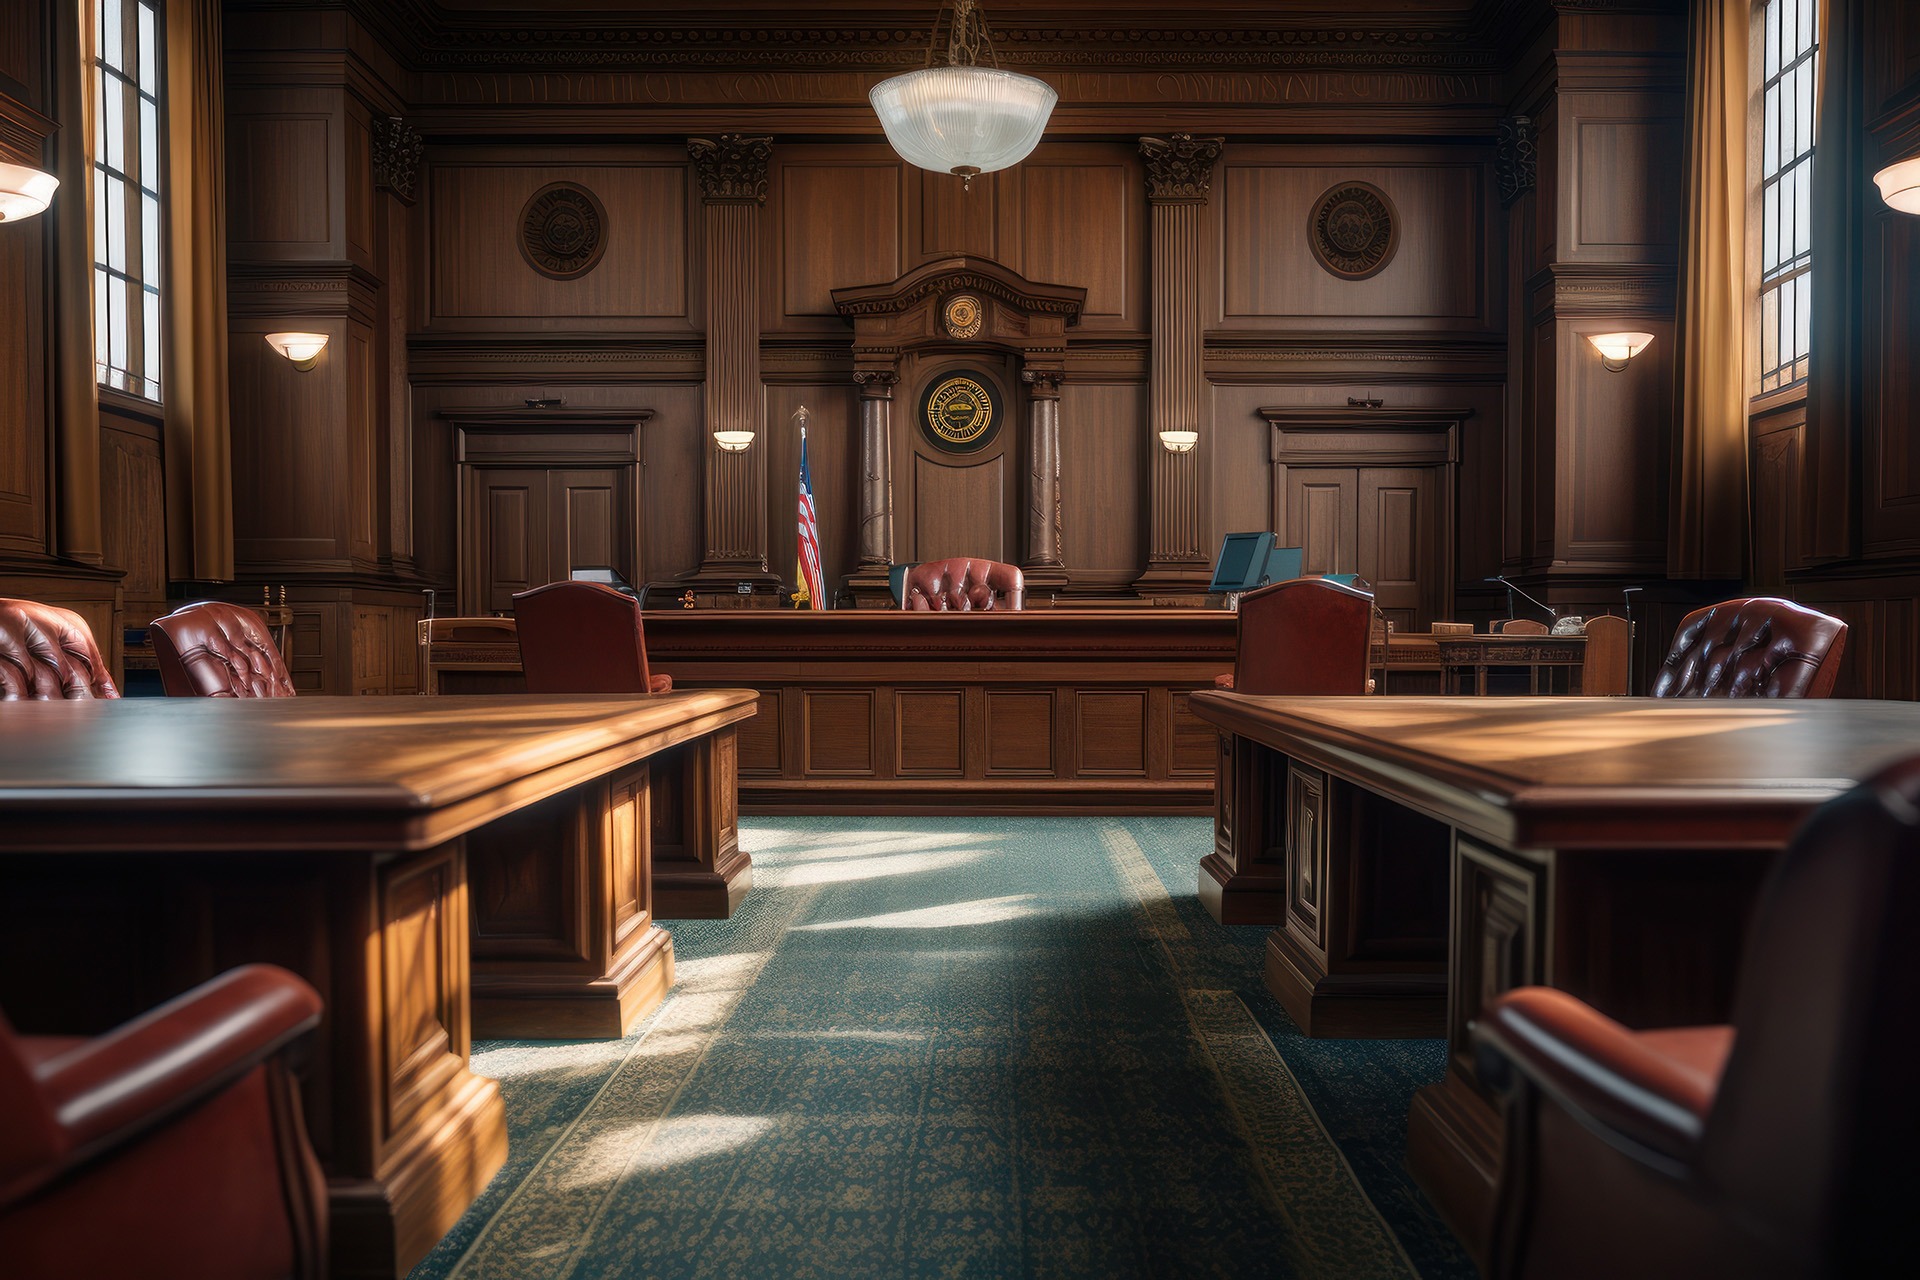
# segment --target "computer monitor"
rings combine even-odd
[[[1292,580],[1301,576],[1303,548],[1297,547],[1275,547],[1268,558],[1266,574],[1266,581],[1270,583]]]
[[[609,586],[631,596],[636,596],[635,589],[616,568],[602,566],[574,567],[570,572],[570,580],[591,582]]]
[[[1244,592],[1259,586],[1267,579],[1268,564],[1274,550],[1275,534],[1266,531],[1230,533],[1226,535],[1216,561],[1214,574],[1208,588],[1209,592]]]

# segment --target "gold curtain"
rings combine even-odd
[[[1676,432],[1668,554],[1668,574],[1674,578],[1737,579],[1744,578],[1748,503],[1746,228],[1749,97],[1750,9],[1747,0],[1693,0],[1690,26],[1687,154],[1686,233],[1681,262]]]
[[[61,127],[56,137],[56,174],[61,183],[53,204],[54,273],[53,310],[56,533],[56,551],[67,558],[96,564],[103,559],[99,408],[93,332],[92,173],[90,142],[95,130],[93,59],[93,0],[69,0],[56,8],[56,47],[60,58],[57,109]]]
[[[223,59],[219,0],[174,0],[166,6],[169,97],[169,267],[163,349],[169,572],[175,580],[213,581],[233,578],[233,543],[227,335]]]

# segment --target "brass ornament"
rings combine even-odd
[[[949,297],[942,309],[943,324],[949,338],[958,340],[975,338],[981,330],[984,318],[984,309],[979,297],[969,294],[960,294]]]
[[[992,437],[999,415],[999,406],[994,393],[984,376],[968,372],[951,374],[931,384],[922,398],[920,420],[931,441],[945,451],[970,452],[983,446]]]
[[[1316,202],[1309,221],[1308,241],[1316,258],[1328,272],[1342,279],[1357,281],[1373,276],[1387,266],[1396,252],[1399,230],[1397,213],[1385,192],[1369,183],[1353,181],[1334,186]]]
[[[604,207],[594,194],[578,184],[559,182],[541,188],[530,197],[519,216],[521,252],[529,265],[542,274],[555,279],[574,279],[586,274],[596,266],[605,250],[607,221]]]

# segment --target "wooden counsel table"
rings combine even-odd
[[[1757,889],[1778,852],[1811,809],[1888,763],[1920,750],[1920,704],[1900,702],[1531,698],[1265,698],[1203,692],[1192,699],[1196,714],[1237,738],[1238,779],[1222,791],[1219,840],[1235,848],[1236,872],[1282,904],[1266,953],[1267,983],[1309,1035],[1447,1035],[1448,1076],[1416,1095],[1409,1123],[1409,1166],[1439,1208],[1476,1252],[1486,1242],[1502,1137],[1497,1111],[1475,1076],[1467,1027],[1487,998],[1518,985],[1544,984],[1570,991],[1626,1025],[1645,1028],[1725,1021],[1729,1013],[1746,920]]]
[[[754,709],[751,691],[719,690],[641,698],[412,698],[192,699],[0,704],[0,1005],[23,1031],[81,1034],[101,1031],[239,963],[280,963],[312,981],[327,1003],[303,1086],[307,1125],[330,1178],[335,1275],[401,1276],[448,1230],[505,1159],[506,1131],[496,1083],[469,1070],[470,1036],[613,1035],[663,995],[672,978],[671,939],[652,922],[648,757],[685,743],[727,741]],[[724,804],[704,819],[731,837],[731,786]]]
[[[650,668],[673,676],[676,688],[749,687],[760,691],[759,714],[740,731],[740,803],[757,813],[1205,813],[1211,810],[1218,740],[1188,709],[1188,697],[1234,667],[1237,616],[1228,611],[1143,607],[946,613],[869,610],[807,611],[754,609],[648,610],[644,617]],[[476,693],[522,689],[513,620],[441,618],[422,624],[423,693]]]

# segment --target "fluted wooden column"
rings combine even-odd
[[[862,480],[859,492],[858,565],[846,581],[858,608],[885,608],[893,605],[887,576],[894,559],[893,503],[891,442],[893,389],[898,379],[897,368],[858,368],[852,377],[861,390],[859,414]]]
[[[1225,140],[1176,134],[1168,138],[1142,137],[1140,147],[1147,164],[1148,195],[1151,213],[1152,327],[1149,397],[1151,438],[1149,559],[1146,572],[1134,585],[1141,594],[1202,588],[1209,577],[1210,561],[1204,510],[1204,466],[1208,449],[1201,307],[1206,207],[1213,168]],[[1188,453],[1174,454],[1160,445],[1158,433],[1170,430],[1198,431],[1200,443]]]
[[[1022,569],[1029,590],[1061,585],[1066,581],[1061,553],[1061,519],[1059,389],[1064,375],[1061,370],[1028,368],[1021,373],[1030,390],[1028,521],[1026,556]]]
[[[716,590],[730,590],[737,581],[773,582],[768,563],[767,480],[759,362],[759,242],[761,210],[765,202],[772,138],[723,135],[717,140],[691,139],[688,144],[701,188],[704,218],[707,327],[706,378],[706,492],[703,558],[692,583]],[[711,434],[724,429],[755,431],[755,442],[742,452],[720,451]]]

